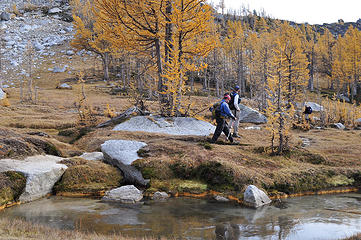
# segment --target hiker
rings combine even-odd
[[[305,115],[305,119],[308,123],[310,120],[309,116],[312,112],[312,108],[308,105],[306,103],[304,113]]]
[[[217,125],[213,136],[210,142],[215,143],[222,132],[222,130],[232,144],[233,138],[230,133],[227,122],[226,123],[226,118],[230,118],[235,119],[235,117],[231,112],[228,104],[231,99],[232,98],[228,95],[230,94],[225,94],[222,101],[220,103],[218,107],[219,108],[217,113],[215,116],[216,121]]]
[[[230,132],[233,126],[233,137],[237,138],[241,137],[238,134],[238,129],[240,118],[240,110],[239,105],[240,101],[240,97],[239,95],[240,89],[238,85],[237,84],[234,88],[234,89],[231,94],[231,99],[229,103],[229,107],[232,113],[235,117],[235,120],[231,119],[229,125]]]

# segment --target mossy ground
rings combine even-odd
[[[65,160],[61,162],[69,166],[59,182],[55,185],[54,190],[57,195],[101,196],[105,191],[120,186],[122,179],[121,174],[119,170],[109,165],[99,161],[88,161],[81,158],[73,158]]]
[[[0,173],[0,207],[10,203],[16,202],[23,191],[25,187],[26,181],[26,179],[24,175],[20,173],[12,171],[6,171],[8,172],[4,172]]]

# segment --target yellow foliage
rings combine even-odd
[[[115,109],[110,107],[109,103],[108,105],[107,103],[106,109],[104,111],[104,116],[111,118],[114,118],[116,116]]]
[[[270,71],[267,83],[267,90],[269,98],[267,101],[268,105],[265,111],[268,118],[267,129],[271,134],[272,151],[273,151],[275,140],[278,140],[277,154],[280,154],[287,149],[290,136],[290,130],[295,120],[295,115],[294,102],[299,100],[303,92],[301,90],[306,85],[307,75],[307,60],[302,50],[299,32],[287,24],[282,24],[278,31],[278,35],[272,48],[273,56],[269,66]]]
[[[333,100],[329,99],[323,100],[322,104],[324,107],[324,112],[323,110],[325,124],[328,125],[334,123],[342,123],[346,126],[350,127],[354,127],[357,126],[356,120],[360,118],[361,118],[361,106],[357,106],[356,104],[351,104],[344,102],[346,101],[341,102],[340,99],[336,100],[336,96],[334,96]]]
[[[0,100],[0,106],[5,107],[10,107],[11,105],[8,99],[9,98],[5,98],[5,99]]]
[[[16,4],[13,4],[12,7],[12,13],[16,15],[16,16],[20,16],[21,15],[18,9],[17,8]]]

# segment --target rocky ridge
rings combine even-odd
[[[1,73],[4,77],[2,82],[3,88],[17,86],[20,78],[29,76],[25,66],[28,62],[27,51],[31,46],[32,50],[32,69],[36,69],[41,68],[42,64],[50,62],[50,58],[54,58],[59,55],[67,64],[58,62],[53,60],[47,70],[55,73],[68,71],[69,75],[71,72],[71,60],[74,53],[69,44],[75,32],[71,17],[71,10],[69,4],[59,0],[53,1],[31,1],[33,7],[27,10],[24,1],[14,0],[2,0],[0,3],[0,13],[6,13],[10,16],[9,20],[4,20],[0,21],[0,37],[1,53],[3,60],[3,68]],[[18,14],[12,14],[14,5],[18,10]],[[91,54],[90,52],[81,51],[78,55]]]

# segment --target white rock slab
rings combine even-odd
[[[141,172],[130,164],[136,160],[141,158],[137,155],[137,151],[148,144],[142,142],[123,140],[110,140],[105,142],[101,145],[101,149],[104,155],[104,161],[112,165],[118,167],[122,171],[125,181],[129,184],[133,184],[137,186],[147,186],[147,181],[143,177]]]
[[[145,147],[147,144],[143,142],[124,140],[109,140],[101,144],[101,148],[102,152],[110,157],[119,161],[125,165],[131,165],[131,163],[140,158],[137,153],[137,151],[143,147]]]
[[[159,133],[173,135],[186,135],[207,136],[213,133],[215,129],[215,126],[207,122],[195,119],[195,118],[178,117],[176,118],[166,118],[154,116],[136,116],[122,123],[117,125],[113,130],[118,131],[140,131],[154,133]]]
[[[271,203],[271,201],[267,195],[261,190],[257,188],[257,187],[253,185],[249,185],[244,193],[244,201],[246,205],[257,208],[264,205]]]
[[[338,129],[343,130],[345,129],[345,126],[341,123],[336,123],[332,125],[333,127]]]
[[[100,161],[104,159],[104,154],[101,152],[93,152],[87,153],[88,152],[84,153],[79,157],[86,159],[85,160],[95,161],[93,160],[100,160]]]
[[[43,197],[52,192],[52,189],[54,185],[61,177],[67,168],[67,165],[57,163],[64,159],[59,157],[48,155],[38,155],[36,156],[29,157],[24,160],[4,159],[0,160],[0,172],[9,171],[17,171],[23,173],[27,178],[25,190],[22,194],[19,199],[22,202],[28,202],[36,200]]]
[[[106,192],[104,198],[103,196],[102,200],[109,201],[119,201],[122,203],[135,203],[140,201],[143,197],[142,192],[139,190],[133,185],[126,185]]]
[[[6,98],[6,94],[0,87],[0,100],[2,100]]]

